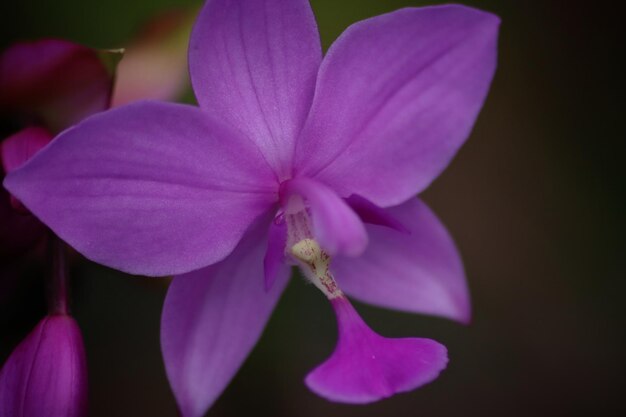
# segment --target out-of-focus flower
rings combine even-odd
[[[2,167],[6,174],[20,167],[25,163],[41,149],[47,145],[52,139],[51,133],[45,129],[40,127],[28,127],[0,142],[0,156]],[[14,209],[21,210],[22,208],[21,204],[11,196],[11,203]]]
[[[90,115],[108,108],[112,89],[112,75],[102,61],[97,51],[68,41],[52,39],[18,43],[5,50],[0,59],[0,107],[3,117],[19,127],[38,126],[43,127],[52,133],[57,133]]]
[[[0,137],[0,156],[2,163],[2,176],[22,165],[40,149],[50,142],[55,134],[87,116],[108,108],[112,89],[113,76],[102,60],[98,51],[64,40],[49,39],[37,41],[17,43],[5,50],[0,57],[0,122],[9,133],[9,137]],[[34,245],[43,235],[44,229],[35,217],[19,212],[19,204],[3,188],[0,192],[0,260],[12,259]]]
[[[256,342],[295,265],[330,300],[338,320],[339,342],[331,358],[307,375],[306,383],[316,393],[335,401],[366,403],[413,389],[436,378],[447,362],[446,348],[429,339],[385,339],[368,328],[349,303],[344,293],[378,305],[468,322],[470,315],[469,295],[459,255],[443,225],[415,195],[425,189],[445,167],[468,136],[487,93],[496,65],[498,17],[462,5],[404,9],[357,23],[340,36],[322,61],[319,38],[310,5],[304,0],[209,0],[198,17],[189,46],[190,74],[200,108],[159,102],[134,103],[93,117],[66,132],[5,180],[5,186],[61,237],[92,260],[129,272],[157,276],[177,273],[166,298],[162,321],[162,347],[168,376],[184,417],[200,416],[222,392]]]
[[[0,371],[0,417],[83,417],[87,415],[87,371],[86,360],[81,333],[74,319],[66,315],[46,316],[26,338],[18,345]]]
[[[130,44],[125,47],[124,57],[118,65],[112,103],[112,108],[142,99],[154,99],[171,101],[179,98],[189,86],[189,81],[186,58],[189,37],[196,9],[172,11],[159,15],[150,21],[138,36]]]
[[[103,53],[64,40],[41,40],[14,44],[0,56],[0,104],[2,132],[14,132],[7,137],[0,137],[0,159],[3,176],[19,168],[50,142],[55,134],[90,115],[109,108],[114,73],[107,67]],[[62,263],[60,269],[55,269],[50,284],[50,313],[16,349],[3,366],[0,376],[0,417],[77,417],[86,415],[87,389],[85,355],[79,328],[73,319],[67,315],[66,274],[64,267],[64,250],[57,247],[56,238],[52,237],[48,243],[54,246],[53,264]],[[12,286],[10,281],[19,278],[16,257],[32,248],[47,235],[44,226],[22,206],[20,202],[3,189],[0,194],[0,284],[4,288]]]
[[[0,132],[14,132],[0,141],[0,159],[3,176],[20,167],[51,141],[56,133],[71,126],[83,118],[110,107],[116,61],[120,55],[113,51],[97,51],[64,40],[42,40],[14,44],[0,56]],[[59,312],[55,304],[66,304],[64,289],[52,293],[51,316],[44,319],[26,340],[21,343],[6,363],[0,375],[0,416],[59,417],[81,416],[86,414],[86,368],[80,332],[74,320],[68,316],[64,306]],[[145,98],[175,99],[186,86],[186,44],[193,14],[189,12],[168,13],[154,21],[141,38],[129,47],[123,64],[116,73],[115,103]],[[15,257],[34,246],[45,234],[45,227],[21,205],[19,201],[2,189],[0,193],[0,261],[11,263],[0,270],[0,286],[10,288],[11,280],[8,272],[15,269]],[[63,280],[67,277],[52,277]]]

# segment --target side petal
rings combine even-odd
[[[247,236],[229,257],[216,265],[176,277],[169,288],[162,315],[161,332],[161,342],[167,375],[181,410],[183,417],[201,417],[223,391],[241,366],[259,338],[274,307],[288,282],[290,268],[282,268],[278,274],[276,282],[269,291],[265,290],[263,276],[263,259],[267,244],[267,223],[261,228],[257,228]]]
[[[365,249],[368,242],[368,237],[363,223],[359,217],[342,198],[337,195],[333,190],[318,182],[305,178],[297,178],[283,183],[281,190],[281,197],[284,206],[288,205],[290,197],[296,195],[304,199],[311,215],[313,229],[313,233],[324,250],[332,255],[339,254],[350,256],[359,256]]]
[[[307,386],[317,394],[331,401],[358,404],[371,403],[391,396],[395,394],[413,390],[435,380],[448,363],[447,350],[444,346],[433,340],[421,338],[388,338],[378,335],[367,326],[345,297],[339,297],[331,300],[337,318],[339,338],[336,348],[331,357],[308,374],[305,380]]]
[[[496,45],[499,20],[495,15],[462,6],[450,5],[433,7],[404,9],[354,24],[332,45],[320,68],[312,109],[296,148],[295,164],[296,174],[313,177],[336,189],[342,196],[356,193],[381,206],[397,205],[425,188],[445,168],[469,134],[487,93],[496,65]]]
[[[7,111],[25,124],[42,123],[56,133],[90,115],[108,108],[114,76],[106,67],[95,50],[68,41],[53,39],[45,39],[32,42],[17,43],[6,50],[0,57],[0,109]]]
[[[408,229],[399,221],[389,213],[389,211],[377,206],[366,199],[356,194],[353,194],[345,200],[348,204],[358,215],[364,223],[379,225],[388,227],[404,233],[410,233]]]
[[[466,323],[470,321],[471,313],[470,296],[460,256],[451,237],[438,219],[423,202],[414,199],[402,205],[388,210],[405,225],[411,233],[406,234],[384,227],[367,225],[370,242],[365,252],[359,258],[337,258],[333,260],[332,268],[340,287],[350,296],[371,304],[406,311],[440,316]]]
[[[0,416],[23,417],[47,417],[51,416],[82,417],[87,416],[87,371],[86,360],[81,332],[73,318],[66,316],[50,316],[43,319],[27,337],[12,353],[0,372]]]
[[[140,102],[96,115],[77,126],[64,132],[20,169],[7,176],[4,186],[45,224],[70,245],[92,260],[129,273],[159,276],[188,272],[221,260],[230,253],[254,219],[268,209],[277,198],[273,175],[256,148],[239,135],[211,120],[197,107],[155,102]]]
[[[189,53],[190,75],[197,99],[203,109],[236,127],[253,140],[281,179],[290,175],[292,157],[295,138],[301,129],[311,104],[317,71],[321,60],[321,46],[313,13],[307,0],[208,0],[201,12],[191,34]]]

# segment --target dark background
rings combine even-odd
[[[535,1],[491,1],[463,2],[496,13],[502,18],[499,68],[489,97],[470,139],[444,174],[423,195],[450,229],[464,258],[474,303],[474,322],[467,327],[440,319],[388,311],[355,304],[371,327],[386,335],[431,337],[448,345],[451,361],[448,369],[433,385],[368,406],[347,406],[327,402],[310,393],[301,382],[305,374],[329,354],[335,343],[335,321],[325,299],[299,279],[292,280],[264,335],[243,368],[208,416],[529,416],[607,416],[624,414],[625,282],[624,145],[622,77],[626,74],[620,60],[624,58],[623,21],[613,2]],[[95,417],[176,416],[176,409],[161,362],[158,332],[160,311],[167,281],[132,277],[81,261],[74,269],[74,314],[82,327],[89,359],[91,415]],[[99,48],[124,46],[144,21],[156,12],[177,6],[198,5],[195,1],[155,0],[20,0],[0,3],[0,48],[22,38],[61,37]],[[0,362],[45,313],[40,274],[35,263],[12,291],[0,296]],[[352,22],[404,6],[428,4],[420,1],[313,0],[325,48]]]

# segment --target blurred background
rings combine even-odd
[[[497,13],[502,19],[499,68],[487,101],[470,139],[450,166],[423,196],[452,232],[463,256],[473,297],[474,319],[469,327],[440,319],[393,312],[354,303],[371,327],[388,336],[418,336],[434,338],[449,346],[450,366],[436,382],[421,389],[368,406],[349,406],[330,403],[308,392],[301,380],[333,350],[336,335],[333,314],[322,296],[299,279],[293,279],[259,343],[237,377],[207,415],[212,417],[253,415],[313,417],[326,416],[601,416],[625,415],[625,362],[626,234],[624,180],[625,132],[617,120],[624,115],[622,80],[625,73],[619,57],[624,55],[621,18],[608,2],[542,1],[465,1],[464,3]],[[73,267],[73,311],[83,331],[89,360],[91,415],[95,417],[176,416],[176,406],[165,376],[159,349],[159,318],[168,281],[127,276],[82,260]],[[201,3],[188,0],[19,0],[0,3],[0,48],[18,40],[57,36],[98,48],[115,48],[129,45],[152,16],[175,9],[194,10]],[[45,313],[41,266],[26,259],[27,267],[12,284],[0,288],[0,363]],[[325,49],[350,23],[401,7],[434,4],[415,0],[312,0]],[[182,95],[188,102],[194,98],[188,91]]]

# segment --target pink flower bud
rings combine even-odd
[[[0,417],[81,417],[87,415],[87,369],[83,342],[79,327],[73,318],[64,316],[46,316],[25,339],[17,346],[0,371]]]

